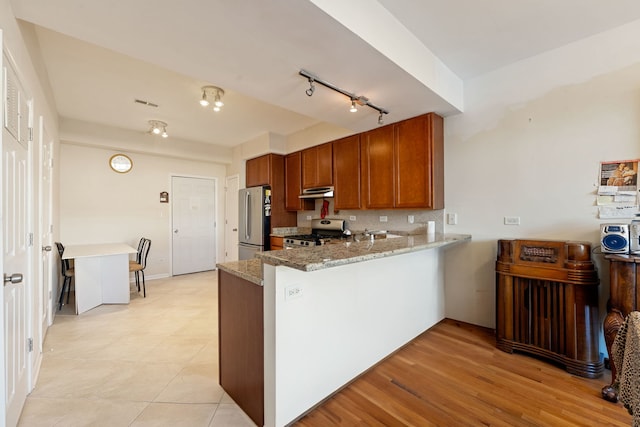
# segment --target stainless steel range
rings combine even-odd
[[[311,223],[311,234],[306,234],[287,236],[284,239],[284,246],[287,248],[308,247],[326,244],[332,241],[342,240],[345,227],[345,221],[338,219],[313,219]]]

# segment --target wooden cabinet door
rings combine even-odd
[[[428,137],[430,129],[429,123],[425,115],[418,118],[400,122],[394,126],[395,138],[394,150],[395,170],[395,208],[414,208],[431,207],[432,166],[431,161],[431,142]]]
[[[394,124],[395,200],[395,208],[411,208],[444,209],[444,182],[443,121],[440,116],[431,113]]]
[[[251,187],[270,184],[270,154],[247,160],[246,165],[246,187]]]
[[[395,196],[394,191],[394,176],[395,172],[394,157],[394,135],[393,126],[389,125],[366,132],[361,135],[361,169],[363,208],[393,208]]]
[[[436,114],[430,113],[425,115],[403,121],[395,124],[395,149],[394,154],[396,170],[395,181],[395,208],[411,208],[444,209],[444,158],[443,135],[443,119]]]
[[[332,152],[333,154],[333,183],[335,188],[334,195],[334,210],[347,209],[361,209],[361,188],[360,165],[360,135],[356,134],[333,142]]]
[[[332,147],[332,143],[327,143],[317,146],[317,159],[316,166],[317,164],[316,179],[316,186],[328,186],[333,185],[333,168]]]
[[[299,196],[302,192],[302,165],[301,161],[302,153],[299,151],[290,154],[285,157],[285,191],[286,195],[285,202],[285,207],[287,211],[312,210],[315,208],[313,199],[300,199]]]
[[[302,187],[305,188],[316,187],[316,174],[317,168],[316,164],[317,160],[317,151],[316,147],[312,147],[301,151],[301,167]]]
[[[280,250],[284,249],[284,238],[280,236],[271,236],[270,239],[270,250]]]
[[[323,186],[328,186],[332,185],[332,143],[327,143],[321,145],[302,150],[302,184],[303,188],[309,188]]]

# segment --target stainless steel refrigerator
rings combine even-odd
[[[257,187],[251,187],[239,190],[239,260],[252,259],[257,252],[269,250],[270,245],[271,203],[271,190],[269,186],[261,186]]]

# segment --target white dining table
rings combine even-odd
[[[102,304],[128,304],[130,300],[129,263],[129,255],[138,251],[134,248],[125,243],[105,243],[101,244],[66,245],[62,258],[74,260],[75,299],[76,303],[76,314],[80,314],[98,306]]]

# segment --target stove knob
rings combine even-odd
[[[305,246],[308,246],[309,244],[308,240],[307,242],[306,240],[304,243]]]

